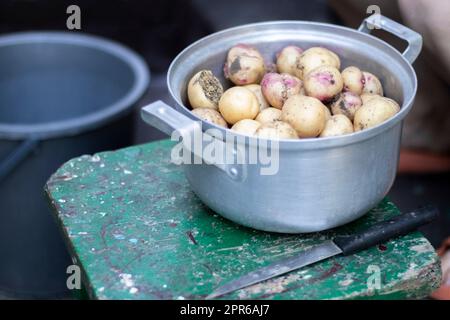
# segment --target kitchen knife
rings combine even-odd
[[[349,255],[384,242],[388,240],[408,233],[415,230],[420,226],[428,223],[435,219],[438,215],[438,211],[436,207],[432,206],[425,206],[411,212],[399,215],[389,220],[378,223],[365,230],[355,234],[349,235],[338,236],[321,244],[312,247],[292,257],[286,258],[247,274],[218,288],[212,293],[205,298],[212,299],[272,278],[337,255]]]

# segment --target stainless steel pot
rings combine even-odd
[[[211,69],[217,75],[222,75],[222,68],[228,49],[239,42],[256,46],[267,59],[274,60],[273,54],[288,44],[295,44],[305,48],[312,46],[326,46],[341,56],[342,66],[356,65],[379,76],[384,86],[386,95],[402,103],[401,111],[383,124],[365,131],[343,136],[317,139],[279,140],[279,172],[274,175],[260,175],[260,165],[217,164],[185,165],[185,174],[194,192],[210,208],[225,217],[240,224],[260,230],[289,233],[313,232],[332,228],[352,221],[363,215],[381,201],[393,184],[397,168],[403,119],[411,109],[417,88],[417,79],[411,64],[421,51],[422,39],[419,34],[385,17],[377,15],[367,18],[357,30],[328,24],[294,21],[267,22],[242,26],[218,32],[196,42],[179,54],[170,67],[167,78],[168,86],[175,103],[175,109],[159,101],[142,108],[142,119],[170,135],[175,129],[185,134],[193,134],[200,119],[191,113],[187,107],[186,86],[191,76],[201,69]],[[385,42],[370,35],[371,26],[383,29],[407,41],[409,46],[402,54]],[[235,136],[241,136],[207,122],[202,122],[202,131],[214,128]],[[256,139],[248,138],[236,148],[248,152]],[[203,155],[193,150],[198,157]]]

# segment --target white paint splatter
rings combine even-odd
[[[138,288],[134,287],[133,287],[129,290],[130,294],[136,294],[138,292]]]
[[[64,177],[63,181],[69,181],[73,179],[78,178],[78,175],[74,174],[72,175],[68,173],[66,173],[65,175],[65,179]]]
[[[133,174],[133,172],[129,170],[125,169],[124,168],[123,173],[127,175],[132,174]]]
[[[350,278],[346,278],[345,280],[339,281],[339,285],[342,286],[348,286],[354,282],[354,280]]]
[[[134,281],[131,274],[121,273],[120,275],[119,273],[120,281],[121,283],[127,287],[134,287]]]
[[[434,251],[434,250],[430,243],[426,242],[428,243],[425,243],[413,246],[409,249],[415,251],[419,253],[423,253],[427,252]]]
[[[99,162],[101,159],[99,155],[95,155],[91,157],[90,161],[93,162]]]

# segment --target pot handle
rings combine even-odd
[[[402,54],[410,63],[414,62],[420,53],[422,49],[423,40],[421,35],[411,29],[380,14],[373,14],[365,19],[362,23],[358,29],[358,31],[369,34],[371,33],[371,30],[375,28],[384,30],[391,33],[396,36],[408,42],[408,46]]]
[[[212,136],[202,132],[201,122],[193,120],[179,112],[162,101],[157,101],[146,106],[141,109],[141,117],[147,123],[172,137],[173,134],[176,130],[183,139],[183,147],[187,150],[206,163],[211,164],[223,171],[232,179],[238,181],[243,181],[246,177],[246,169],[245,164],[238,162],[231,164],[211,161],[204,156],[203,151],[203,146],[207,143],[214,143],[215,148],[221,148],[223,156],[227,152],[231,152],[231,159],[239,159],[242,153],[231,147],[221,140]],[[203,144],[198,145],[199,139]]]
[[[39,140],[33,137],[31,137],[21,142],[19,146],[14,149],[5,159],[0,162],[0,182],[21,162],[35,149],[39,142]]]

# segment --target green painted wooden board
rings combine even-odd
[[[283,235],[260,232],[239,226],[218,216],[205,207],[191,191],[180,167],[169,163],[172,142],[167,140],[73,159],[61,167],[48,181],[46,190],[74,258],[83,269],[84,283],[91,298],[106,299],[202,299],[220,284],[283,257],[291,255],[337,234],[350,233],[397,214],[395,206],[386,200],[364,217],[351,224],[329,232],[301,235]],[[224,297],[228,299],[313,299],[420,298],[426,296],[439,285],[441,276],[439,263],[431,244],[417,232],[351,256],[333,258],[278,278],[236,292]],[[381,287],[369,289],[368,279],[374,275],[369,282],[374,285],[378,274]]]

